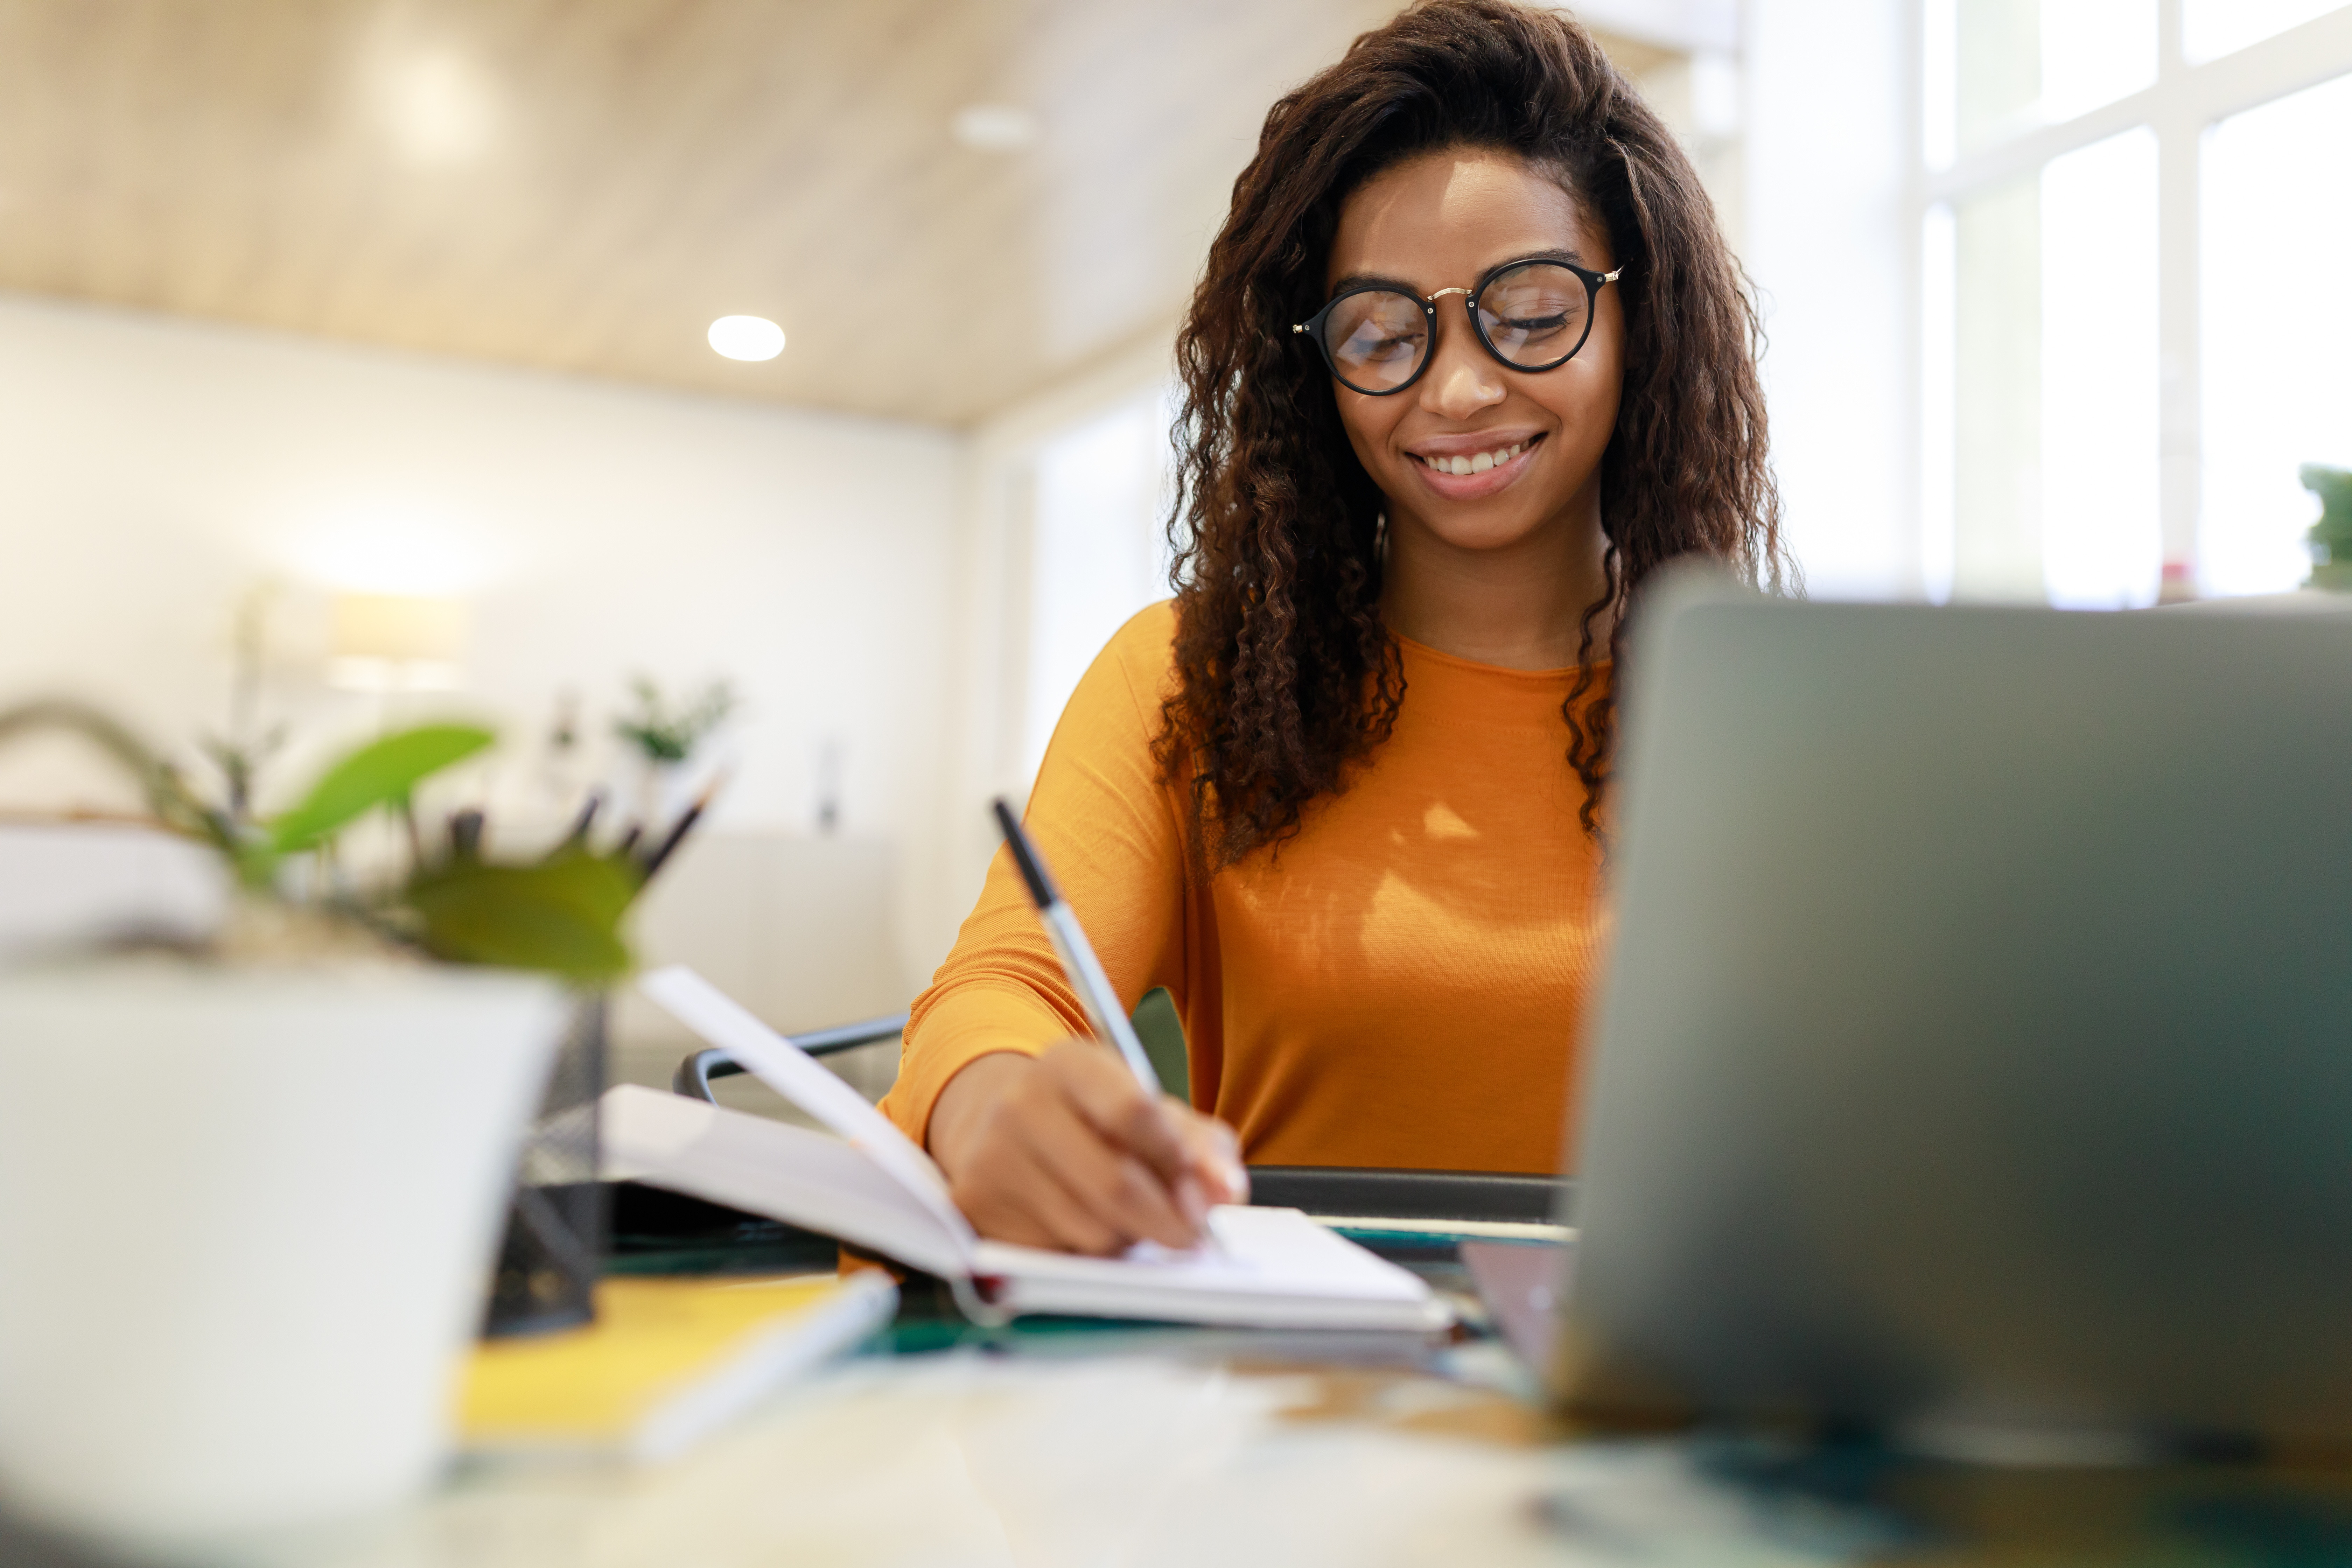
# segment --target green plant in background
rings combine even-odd
[[[724,680],[713,681],[698,694],[674,707],[667,701],[656,683],[642,675],[630,683],[635,709],[615,720],[615,733],[631,744],[647,763],[658,766],[677,764],[687,761],[696,747],[734,710],[738,700],[730,685]]]
[[[2308,582],[2311,586],[2338,591],[2352,591],[2352,470],[2306,463],[2298,471],[2302,485],[2320,497],[2323,506],[2322,515],[2307,534],[2315,563]]]
[[[414,794],[430,777],[488,749],[496,739],[489,730],[457,724],[424,725],[383,736],[342,756],[290,810],[264,820],[248,815],[240,781],[231,777],[229,802],[208,800],[173,765],[116,719],[81,703],[47,700],[0,711],[0,742],[32,731],[69,731],[93,743],[138,784],[154,817],[167,828],[208,846],[222,857],[249,900],[291,906],[284,871],[299,857],[331,859],[339,837],[376,812],[389,813],[405,826],[409,856],[404,873],[373,891],[334,889],[310,906],[317,918],[351,924],[437,960],[551,972],[582,983],[612,979],[629,965],[619,923],[645,880],[642,865],[624,854],[600,855],[577,839],[534,861],[498,862],[485,857],[480,813],[459,811],[432,842],[415,814]]]

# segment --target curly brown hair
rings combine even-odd
[[[1593,656],[1596,626],[1613,612],[1607,651],[1620,664],[1631,596],[1664,563],[1686,554],[1712,557],[1751,584],[1780,589],[1790,580],[1767,453],[1758,318],[1696,172],[1665,126],[1617,72],[1590,34],[1567,16],[1494,0],[1426,0],[1354,42],[1342,59],[1273,105],[1178,335],[1177,496],[1167,527],[1175,557],[1177,689],[1164,701],[1157,756],[1171,780],[1190,784],[1204,865],[1220,868],[1296,834],[1308,805],[1344,787],[1351,769],[1391,733],[1405,693],[1400,652],[1381,616],[1383,498],[1351,452],[1325,365],[1291,327],[1322,304],[1325,267],[1345,200],[1365,182],[1416,154],[1460,147],[1509,151],[1555,176],[1605,228],[1619,262],[1627,325],[1622,403],[1601,467],[1606,590],[1583,614],[1580,673],[1563,707],[1570,762],[1585,785],[1582,824],[1594,832],[1615,733],[1614,680],[1601,680]]]

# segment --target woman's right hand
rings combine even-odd
[[[1211,1205],[1247,1201],[1247,1181],[1232,1129],[1173,1098],[1147,1091],[1115,1052],[1096,1042],[1070,1039],[1035,1057],[1004,1051],[975,1058],[950,1078],[933,1108],[929,1136],[929,1150],[949,1178],[952,1196],[978,1231],[995,1239],[1095,1255],[1116,1255],[1141,1239],[1185,1248],[1202,1241]]]

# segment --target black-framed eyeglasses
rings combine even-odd
[[[1472,288],[1444,288],[1424,298],[1383,284],[1363,283],[1345,289],[1292,331],[1309,335],[1334,376],[1349,388],[1372,396],[1405,391],[1426,371],[1437,334],[1437,300],[1449,294],[1462,294],[1473,331],[1488,353],[1507,367],[1528,373],[1549,371],[1574,357],[1589,338],[1600,289],[1622,277],[1622,267],[1604,274],[1559,260],[1530,260],[1500,266]]]

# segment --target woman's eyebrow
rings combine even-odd
[[[1560,247],[1532,252],[1510,258],[1487,269],[1486,275],[1506,267],[1526,263],[1544,261],[1557,262],[1583,267],[1586,263],[1581,253],[1572,247]]]
[[[1549,261],[1579,266],[1586,265],[1581,253],[1572,247],[1556,247],[1513,255],[1488,267],[1465,284],[1447,284],[1441,287],[1465,287],[1507,267],[1532,262]],[[1330,298],[1358,288],[1380,288],[1390,289],[1419,298],[1423,297],[1420,289],[1411,281],[1391,276],[1377,274],[1351,274],[1337,279],[1330,290]]]
[[[1385,288],[1419,298],[1420,291],[1411,281],[1393,277],[1375,274],[1353,274],[1336,279],[1329,292],[1331,298],[1359,288]]]

